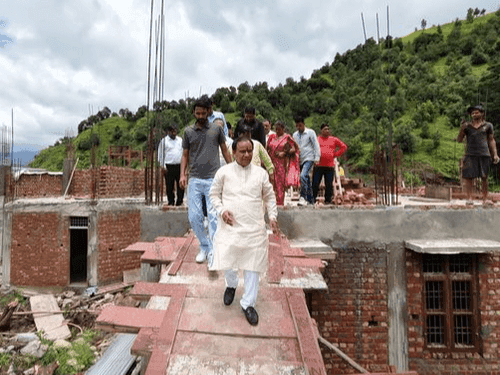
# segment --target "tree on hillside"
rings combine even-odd
[[[481,79],[479,86],[479,90],[484,98],[486,110],[487,120],[493,124],[495,128],[495,133],[498,137],[500,130],[500,62],[490,66],[488,70],[488,74]]]
[[[474,10],[471,8],[469,8],[467,12],[466,20],[467,22],[472,23],[474,19]]]
[[[424,31],[425,30],[427,23],[428,22],[424,19],[422,19],[421,23],[421,27]]]

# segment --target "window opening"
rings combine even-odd
[[[70,283],[81,282],[87,282],[87,263],[88,241],[88,217],[70,217]]]
[[[88,227],[88,217],[70,217],[70,229],[74,229],[83,228],[87,229]]]
[[[423,254],[422,268],[425,281],[424,290],[425,335],[427,347],[436,350],[464,350],[479,349],[479,335],[476,331],[479,326],[479,314],[477,310],[477,280],[476,267],[477,262],[475,254],[443,255]]]

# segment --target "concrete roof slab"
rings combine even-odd
[[[406,248],[420,253],[443,254],[472,253],[492,253],[500,252],[500,242],[491,240],[473,239],[448,239],[444,240],[411,240],[405,241]]]
[[[179,322],[179,329],[185,331],[202,332],[216,334],[243,336],[278,337],[287,337],[294,338],[296,334],[287,306],[283,305],[281,301],[268,301],[257,300],[256,310],[259,312],[259,324],[256,326],[249,325],[238,302],[241,297],[243,291],[239,289],[231,306],[225,306],[223,303],[223,297],[222,292],[218,300],[211,299],[186,298],[184,304],[182,315]]]
[[[216,335],[211,334],[194,332],[178,331],[176,339],[172,353],[186,355],[201,357],[225,357],[223,356],[239,358],[240,360],[265,359],[273,361],[300,362],[302,359],[298,342],[296,338],[271,338]]]

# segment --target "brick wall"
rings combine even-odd
[[[69,282],[69,223],[61,218],[57,213],[20,213],[13,214],[12,223],[11,273],[11,284],[22,286],[66,286]]]
[[[95,182],[92,175],[94,170],[90,169],[84,170],[75,170],[67,195],[73,197],[90,197],[92,192],[92,184]]]
[[[388,358],[387,273],[386,269],[387,259],[385,248],[375,248],[362,245],[335,249],[338,253],[337,259],[329,263],[324,272],[324,276],[329,288],[328,292],[316,292],[312,293],[311,316],[317,321],[320,335],[332,343],[338,345],[341,350],[362,366],[373,372],[383,371],[387,369]],[[353,374],[359,373],[324,345],[320,345],[328,374]]]
[[[93,190],[93,184],[96,184],[96,198],[107,198],[130,197],[141,196],[144,192],[144,170],[138,170],[122,167],[106,166],[102,166],[95,173],[92,169],[80,170],[75,170],[71,183],[67,193],[68,197],[91,197]],[[38,175],[23,174],[15,184],[16,198],[61,197],[65,193],[62,189],[62,175],[36,174]]]
[[[60,196],[63,194],[62,189],[62,175],[53,175],[45,173],[46,174],[22,174],[15,183],[15,193],[16,197],[21,198],[53,197]]]
[[[142,194],[144,191],[144,170],[137,170],[129,168],[109,166],[104,166],[100,168],[99,193],[99,197],[106,197],[110,198],[117,197],[137,196]]]
[[[465,375],[487,375],[500,373],[499,351],[497,342],[500,332],[500,257],[491,255],[478,255],[479,273],[479,307],[481,318],[482,353],[467,352],[453,353],[433,353],[426,349],[424,337],[423,303],[424,283],[422,272],[422,255],[408,250],[406,253],[408,310],[408,325],[409,359],[410,369],[416,371],[421,375],[441,374],[446,375],[456,374]]]
[[[109,283],[122,280],[123,271],[138,268],[140,267],[140,254],[131,254],[123,253],[121,250],[133,243],[139,241],[141,224],[140,225],[141,216],[138,210],[132,211],[123,211],[100,213],[98,219],[98,280],[99,284]]]

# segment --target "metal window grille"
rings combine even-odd
[[[477,309],[477,260],[475,254],[444,255],[424,254],[422,258],[422,268],[424,279],[424,293],[423,297],[425,320],[425,338],[427,347],[431,350],[444,351],[479,350],[479,334],[477,330],[479,326],[479,313]]]
[[[426,292],[426,308],[429,310],[443,310],[443,282],[435,281],[427,281],[425,290]]]
[[[471,307],[470,300],[471,295],[470,290],[470,281],[452,281],[452,291],[453,299],[452,297],[453,305],[453,310],[470,310]]]
[[[451,257],[450,258],[450,272],[453,273],[470,273],[471,255],[469,254],[460,254],[462,255],[458,255]]]
[[[443,261],[442,257],[443,256],[426,254],[424,257],[423,268],[423,272],[426,273],[442,273],[443,269],[442,265]]]
[[[70,217],[70,229],[87,229],[88,227],[88,217]]]
[[[444,320],[444,316],[436,315],[428,315],[427,318],[427,340],[428,344],[433,344],[444,345],[444,326],[445,328]]]
[[[455,334],[454,336],[455,340],[455,344],[460,345],[466,345],[468,346],[473,345],[472,336],[472,331],[471,316],[465,315],[456,315],[454,318]]]

